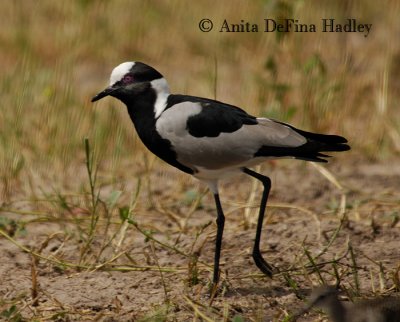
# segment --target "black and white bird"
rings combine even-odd
[[[217,213],[217,231],[214,264],[213,283],[217,284],[219,277],[219,266],[222,238],[225,219],[219,196],[218,187],[219,180],[236,173],[244,173],[261,181],[264,187],[260,206],[253,251],[253,258],[260,271],[271,277],[274,269],[263,258],[260,251],[260,242],[264,215],[272,180],[248,168],[270,159],[281,158],[291,158],[317,162],[327,162],[324,158],[329,157],[321,152],[345,151],[350,149],[345,138],[335,135],[316,134],[300,130],[288,124],[266,118],[258,118],[250,115],[240,108],[219,101],[194,96],[171,94],[166,79],[155,69],[141,62],[125,62],[114,68],[111,74],[109,87],[93,97],[92,103],[108,96],[116,97],[126,105],[131,119],[141,140],[150,151],[166,162],[208,184],[210,190],[214,196]]]

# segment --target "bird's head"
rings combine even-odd
[[[157,91],[160,91],[160,84],[162,91],[169,92],[168,86],[162,75],[155,69],[141,62],[124,62],[113,69],[112,73],[111,73],[109,86],[92,98],[92,102],[97,101],[107,96],[112,96],[126,103],[135,100],[135,97],[152,87]]]

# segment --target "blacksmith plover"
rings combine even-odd
[[[340,136],[317,134],[300,130],[288,124],[266,118],[256,118],[238,107],[214,100],[195,96],[170,94],[168,83],[157,70],[141,62],[125,62],[114,68],[111,74],[109,87],[92,98],[92,103],[107,96],[113,96],[126,104],[131,119],[141,140],[150,151],[166,162],[206,183],[214,196],[217,213],[217,231],[214,262],[213,285],[217,284],[219,277],[219,266],[221,246],[225,219],[218,192],[218,181],[229,175],[242,172],[261,181],[264,187],[261,201],[252,256],[257,266],[265,275],[272,276],[273,268],[263,258],[260,251],[260,241],[264,216],[271,183],[269,178],[248,168],[269,159],[280,158],[291,158],[317,162],[328,162],[323,158],[328,156],[320,152],[345,151],[350,149],[345,138]]]

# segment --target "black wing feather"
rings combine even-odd
[[[179,103],[186,102],[192,102],[199,103],[202,108],[201,112],[188,118],[187,125],[187,129],[190,134],[195,137],[216,137],[223,133],[231,133],[236,131],[242,127],[245,124],[253,125],[258,124],[256,117],[250,115],[238,107],[214,100],[184,95],[170,95],[168,99],[167,108]]]
[[[187,129],[190,134],[195,137],[216,137],[222,133],[231,133],[240,129],[244,124],[249,125],[254,125],[258,124],[256,117],[250,115],[238,107],[214,100],[186,95],[169,95],[166,109],[174,105],[185,102],[192,102],[199,103],[202,108],[201,112],[188,118],[187,123]],[[350,149],[345,138],[337,135],[328,135],[309,132],[298,129],[286,123],[275,121],[292,129],[307,139],[306,143],[298,147],[276,146],[263,146],[253,155],[256,157],[264,156],[283,157],[293,157],[297,159],[320,162],[328,162],[324,158],[331,157],[320,152],[335,152],[346,151]]]
[[[263,146],[256,152],[255,156],[264,156],[287,157],[292,157],[303,160],[319,162],[328,162],[323,158],[329,158],[330,156],[320,152],[338,152],[350,150],[350,146],[347,144],[347,140],[343,136],[321,134],[304,131],[296,128],[286,123],[275,121],[276,122],[289,127],[307,139],[306,143],[298,147],[277,147]]]

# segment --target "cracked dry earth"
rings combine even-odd
[[[307,295],[313,286],[321,283],[320,278],[333,284],[335,267],[343,287],[353,291],[358,280],[361,297],[367,297],[374,293],[396,293],[392,287],[398,282],[400,228],[397,219],[400,213],[400,162],[393,160],[377,163],[355,160],[345,161],[341,159],[326,166],[346,189],[346,200],[342,196],[341,191],[310,164],[283,162],[283,167],[268,162],[261,171],[271,176],[273,186],[269,201],[268,214],[262,237],[263,256],[281,271],[272,279],[262,276],[252,262],[251,249],[255,231],[254,227],[245,229],[243,225],[243,207],[237,206],[247,201],[252,184],[245,176],[231,179],[223,183],[221,194],[227,217],[222,250],[222,292],[209,307],[208,283],[211,278],[215,232],[213,200],[209,193],[203,198],[201,207],[193,213],[185,229],[180,229],[174,220],[150,207],[139,210],[135,218],[142,227],[152,227],[153,237],[186,253],[199,255],[197,284],[188,285],[190,258],[156,243],[146,241],[145,236],[134,229],[129,229],[123,246],[136,266],[165,267],[172,270],[161,272],[156,269],[144,271],[116,271],[101,268],[88,271],[64,267],[39,259],[36,266],[39,298],[37,307],[32,305],[31,292],[31,256],[4,238],[0,238],[0,292],[2,312],[13,302],[28,321],[35,316],[61,321],[141,321],[182,321],[205,320],[207,316],[212,320],[223,321],[225,317],[241,316],[244,321],[280,321],[301,308],[305,302],[301,298]],[[56,231],[60,235],[51,239],[41,252],[43,256],[61,258],[67,262],[76,263],[81,245],[74,235],[67,224],[44,222],[28,224],[25,233],[14,236],[15,240],[23,246],[34,248]],[[154,190],[154,199],[169,201],[174,184],[174,170],[165,169],[169,173],[153,173],[151,180],[158,183]],[[180,193],[175,202],[165,205],[184,219],[188,206],[181,206],[183,197]],[[323,321],[323,315],[313,310],[297,321]],[[340,221],[340,202],[346,202],[346,220]],[[306,252],[312,255],[319,269],[311,267]],[[127,263],[126,257],[120,257],[115,263]],[[16,216],[3,211],[2,216]],[[258,189],[254,203],[261,194]],[[95,243],[101,244],[101,235]],[[162,189],[163,183],[170,189]]]

